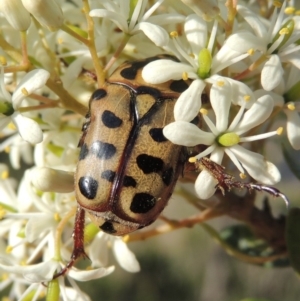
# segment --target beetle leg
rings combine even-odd
[[[75,264],[76,260],[80,258],[81,257],[88,258],[84,250],[84,232],[85,214],[85,210],[79,206],[78,205],[75,220],[75,224],[73,234],[73,238],[74,244],[72,253],[71,258],[67,265],[58,273],[54,275],[53,279],[63,275]]]

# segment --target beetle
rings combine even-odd
[[[79,142],[80,152],[75,178],[75,193],[78,204],[73,235],[74,243],[71,259],[64,269],[57,273],[54,278],[66,273],[79,257],[86,256],[84,249],[84,230],[85,214],[103,231],[109,234],[122,236],[149,225],[155,221],[168,202],[179,176],[182,172],[187,160],[188,153],[185,147],[171,143],[163,136],[163,128],[168,124],[174,121],[173,112],[174,106],[180,94],[186,90],[191,82],[182,80],[172,81],[157,85],[147,84],[141,76],[142,68],[152,61],[166,58],[176,60],[173,56],[161,55],[130,63],[126,61],[109,78],[103,86],[92,94],[89,103],[89,110],[82,128],[82,135]],[[208,170],[218,183],[217,185],[223,193],[235,187],[251,190],[264,191],[276,197],[282,197],[288,206],[289,202],[285,195],[275,188],[264,185],[234,181],[233,177],[227,174],[222,166],[206,158],[196,162],[194,170]],[[192,122],[199,125],[198,116]]]
[[[173,144],[163,136],[163,127],[174,121],[173,111],[176,101],[180,94],[188,88],[189,82],[181,80],[176,81],[172,80],[158,85],[147,84],[141,76],[142,68],[152,61],[165,58],[176,60],[173,56],[161,55],[141,60],[122,64],[109,78],[103,86],[92,94],[89,104],[89,110],[82,128],[82,135],[79,142],[80,152],[75,178],[75,193],[78,205],[73,236],[74,240],[74,247],[71,259],[66,268],[54,277],[65,273],[80,256],[84,255],[83,234],[85,214],[104,232],[114,235],[124,235],[149,225],[154,222],[167,204],[179,176],[182,172],[187,156],[185,147]]]

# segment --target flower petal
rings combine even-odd
[[[258,98],[262,96],[267,95],[271,96],[274,102],[274,106],[277,106],[282,107],[284,104],[284,100],[283,96],[280,95],[271,91],[267,91],[263,89],[259,89],[259,90],[254,91],[254,94],[256,98]],[[283,92],[282,93],[283,95]]]
[[[80,270],[73,268],[69,270],[68,275],[70,277],[78,281],[85,282],[83,281],[88,281],[101,278],[106,276],[110,274],[115,270],[114,266],[109,266],[111,267],[105,268],[103,267],[95,269],[89,270]]]
[[[207,47],[207,23],[201,18],[195,14],[192,14],[187,17],[184,25],[184,29],[186,37],[190,45],[191,45],[192,51],[195,55],[198,55],[199,51],[203,48]]]
[[[158,84],[166,82],[169,80],[178,80],[182,79],[182,74],[185,72],[193,72],[193,68],[189,65],[169,60],[161,59],[163,60],[157,60],[150,63],[145,66],[142,71],[142,76],[145,81],[152,84]]]
[[[264,89],[268,91],[270,91],[274,89],[280,82],[284,73],[280,59],[278,55],[271,55],[270,59],[266,62],[262,70],[261,75],[261,84]]]
[[[267,119],[268,119],[271,114],[273,110],[274,103],[272,98],[268,95],[263,95],[265,96],[260,97],[244,115],[242,120],[241,121],[237,126],[235,130],[236,133],[240,135],[244,133],[258,125],[262,123]]]
[[[113,246],[113,252],[118,262],[123,269],[127,271],[132,273],[140,271],[140,266],[134,254],[128,247],[126,243],[120,238],[116,238],[114,241]]]
[[[174,109],[174,117],[176,121],[181,120],[186,121],[190,121],[194,119],[197,114],[198,114],[201,107],[202,102],[201,101],[201,94],[205,87],[205,82],[201,80],[194,80],[187,90],[182,93],[176,102]]]
[[[232,99],[231,90],[231,86],[227,80],[225,78],[221,77],[216,77],[216,83],[213,84],[211,88],[210,95],[210,100],[216,116],[216,127],[219,132],[222,132],[226,130],[228,125],[229,110],[231,105],[231,97]]]
[[[124,33],[128,33],[128,25],[126,20],[122,14],[111,11],[104,9],[94,9],[90,11],[90,16],[93,17],[98,17],[108,19],[115,23],[119,29],[120,28]]]
[[[200,129],[195,125],[185,121],[177,121],[172,123],[171,123],[164,127],[163,132],[164,136],[173,143],[176,144],[191,147],[189,146],[194,146],[200,144],[210,145],[214,142],[214,138],[213,134],[205,132]]]
[[[43,135],[42,131],[37,123],[33,120],[20,114],[15,113],[13,121],[15,123],[19,133],[24,140],[32,144],[36,144],[41,142],[43,139]]]
[[[20,105],[22,101],[27,95],[25,95],[22,91],[23,88],[25,88],[29,95],[35,91],[43,87],[47,81],[50,76],[49,72],[43,69],[37,69],[31,71],[24,76],[18,85],[15,91],[12,96],[12,101],[14,109],[17,109]]]
[[[208,171],[204,170],[199,174],[195,182],[195,190],[200,199],[206,200],[207,199],[214,195],[214,194],[216,190],[216,186],[218,183],[217,181]]]
[[[204,170],[199,174],[199,175],[196,180],[195,185],[195,190],[197,194],[200,198],[204,200],[209,198],[213,196],[216,190],[216,186],[218,182],[208,171]],[[210,161],[211,160],[218,164],[221,164],[224,154],[224,152],[222,148],[216,148],[212,153],[210,157]],[[211,203],[207,205],[211,206],[213,204]]]
[[[232,95],[235,97],[232,97],[232,103],[240,106],[244,105],[245,99],[246,97],[247,99],[246,108],[250,108],[256,100],[256,98],[252,90],[248,86],[243,83],[239,81],[234,80],[230,78],[226,78],[229,82],[231,85],[232,91]]]
[[[31,243],[41,235],[41,233],[45,233],[45,231],[53,227],[57,224],[54,219],[53,214],[49,213],[45,213],[39,212],[41,213],[36,213],[34,214],[35,216],[29,219],[26,225],[25,230],[26,238],[29,243]]]
[[[138,30],[143,31],[146,36],[156,45],[160,47],[166,46],[167,45],[169,40],[169,36],[166,31],[166,30],[159,26],[148,22],[140,22],[142,23],[138,23],[130,33],[131,34],[135,34]]]
[[[270,162],[265,160],[263,156],[257,153],[247,150],[243,147],[239,145],[234,145],[236,146],[231,147],[231,150],[247,171],[251,177],[258,181],[268,185],[273,185],[279,182],[281,178],[280,173],[278,169],[274,164]]]
[[[292,110],[285,110],[285,112],[287,116],[287,134],[289,141],[291,145],[295,150],[299,150],[300,148],[300,121],[299,112],[295,111],[297,110],[290,111]]]
[[[245,20],[252,28],[256,36],[262,38],[267,36],[267,32],[266,28],[259,18],[257,14],[251,11],[248,7],[241,5],[237,5],[237,11]]]

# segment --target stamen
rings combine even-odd
[[[206,115],[208,114],[208,110],[207,110],[203,108],[201,108],[200,111],[201,114]]]
[[[281,135],[283,132],[283,127],[279,127],[276,132],[277,132],[277,135]]]
[[[0,207],[0,220],[4,218],[6,214],[6,210],[1,206]]]
[[[188,73],[187,72],[183,72],[182,75],[182,79],[184,80],[188,80]]]
[[[216,84],[217,86],[222,87],[225,85],[225,82],[220,80],[221,81],[217,81]]]
[[[6,253],[9,254],[12,252],[13,248],[12,246],[8,245],[6,248]]]
[[[4,56],[0,56],[0,63],[2,66],[6,66],[7,65],[7,61],[5,57]]]
[[[286,15],[287,14],[290,15],[295,13],[296,10],[295,7],[289,6],[291,7],[286,7],[284,11]]]
[[[195,163],[197,160],[197,158],[195,157],[191,157],[187,160],[191,163]]]
[[[247,52],[249,55],[253,55],[255,51],[253,48],[250,48]]]
[[[247,102],[249,102],[251,100],[251,96],[249,95],[244,95],[243,99]]]
[[[279,32],[280,35],[286,35],[290,33],[290,32],[288,28],[282,28]]]
[[[169,32],[171,33],[169,34],[171,38],[177,38],[178,36],[178,32],[176,31],[171,31],[173,32]]]
[[[126,235],[122,237],[122,239],[126,244],[129,240],[129,235]]]
[[[7,170],[4,170],[1,174],[1,179],[4,180],[8,178],[9,176],[9,174]]]
[[[277,0],[273,1],[273,5],[277,8],[280,8],[282,5],[283,4],[279,1],[275,1]]]
[[[22,93],[26,96],[30,95],[29,94],[29,93],[24,86],[21,90]]]
[[[288,109],[292,111],[294,111],[296,108],[294,103],[288,103],[287,106]]]
[[[241,179],[243,179],[247,178],[246,174],[242,173],[239,173],[241,174],[239,175]]]
[[[61,218],[59,214],[60,213],[55,212],[57,213],[54,213],[54,220],[58,222],[62,219]]]

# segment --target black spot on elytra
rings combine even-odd
[[[82,177],[80,178],[78,183],[80,191],[84,197],[85,196],[88,199],[92,200],[93,199],[96,197],[98,188],[98,182],[93,177],[85,176],[87,177]]]
[[[148,94],[152,96],[156,99],[161,97],[161,93],[160,90],[157,89],[152,87],[144,86],[139,86],[136,90],[137,95],[142,94]]]
[[[110,182],[113,182],[114,178],[116,173],[114,171],[110,170],[106,170],[101,173],[101,178],[105,179]]]
[[[115,230],[113,225],[112,222],[107,221],[103,223],[99,228],[106,233],[111,234],[118,232]]]
[[[147,65],[147,64],[151,62],[159,59],[159,57],[155,56],[157,57],[151,57],[144,60],[132,62],[132,64],[127,68],[125,68],[120,72],[121,76],[125,78],[126,79],[131,80],[135,79],[138,71],[140,69]]]
[[[112,112],[108,110],[105,110],[102,115],[101,118],[104,125],[109,128],[115,128],[120,127],[122,123],[122,119],[121,119],[118,117]]]
[[[156,172],[156,173],[162,170],[163,168],[163,164],[164,164],[163,160],[157,157],[151,156],[146,154],[142,154],[138,156],[137,155],[136,161],[139,168],[146,174],[153,173],[151,172]]]
[[[169,168],[164,171],[163,171],[162,175],[162,179],[165,185],[167,185],[167,186],[171,184],[173,177],[174,172],[172,167]]]
[[[149,133],[152,139],[157,142],[163,142],[167,141],[166,137],[163,134],[163,128],[151,128],[149,131]]]
[[[132,202],[130,206],[130,210],[134,213],[146,213],[152,209],[155,205],[156,203],[156,199],[151,195],[147,193],[137,193],[133,198]]]
[[[137,184],[135,179],[133,177],[129,176],[124,175],[126,176],[124,176],[123,185],[125,187],[136,187],[136,183]]]
[[[116,147],[112,144],[103,142],[98,140],[93,143],[90,149],[91,154],[93,154],[97,156],[98,158],[103,159],[108,159],[114,156],[116,152]]]
[[[99,100],[103,98],[107,95],[107,91],[103,89],[98,89],[95,91],[94,92],[91,97],[91,100]]]
[[[88,148],[85,142],[81,147],[79,156],[79,160],[84,160],[88,154],[89,152]]]
[[[188,88],[188,84],[183,80],[176,80],[178,81],[173,81],[170,85],[170,89],[175,92],[181,93],[187,89]]]

